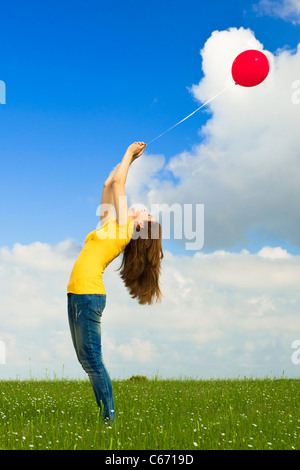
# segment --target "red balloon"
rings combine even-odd
[[[257,50],[246,50],[237,56],[233,63],[232,68],[232,76],[236,84],[245,87],[251,87],[256,86],[264,81],[269,74],[270,66],[269,62],[266,56],[261,52]]]

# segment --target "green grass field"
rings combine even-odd
[[[99,418],[99,413],[89,381],[57,380],[0,381],[0,450],[9,449],[49,449],[162,450],[225,450],[237,449],[256,450],[300,449],[300,379],[283,379],[185,380],[138,380],[137,376],[134,380],[112,380],[113,386],[116,416],[116,426],[104,425]]]

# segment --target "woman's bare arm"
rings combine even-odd
[[[114,174],[112,177],[112,183],[116,182],[125,184],[127,177],[129,167],[132,162],[140,156],[141,156],[146,146],[146,144],[142,142],[136,142],[130,145],[127,150],[124,156],[122,161],[115,170]]]
[[[109,176],[106,180],[104,184],[104,186],[111,186],[113,179],[117,169],[120,165],[120,163],[116,166],[117,167],[113,169]]]
[[[114,201],[113,194],[112,185],[104,184],[103,187],[101,200],[100,213],[100,226],[102,226],[109,218],[114,217]]]

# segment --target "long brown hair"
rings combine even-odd
[[[138,224],[133,233],[140,232],[137,238],[134,236],[126,246],[123,252],[123,257],[121,265],[116,271],[120,270],[120,275],[132,298],[137,298],[139,304],[152,304],[156,297],[156,302],[161,301],[162,293],[160,287],[159,278],[161,271],[161,261],[164,257],[162,247],[162,232],[161,225],[156,221],[145,221],[143,229]]]

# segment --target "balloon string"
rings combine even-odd
[[[158,136],[156,137],[146,144],[147,146],[151,143],[158,139],[177,126],[186,120],[209,103],[210,102],[233,86],[232,85],[232,84],[217,94],[212,98],[207,101],[198,108],[193,112],[183,119],[174,125]]]

